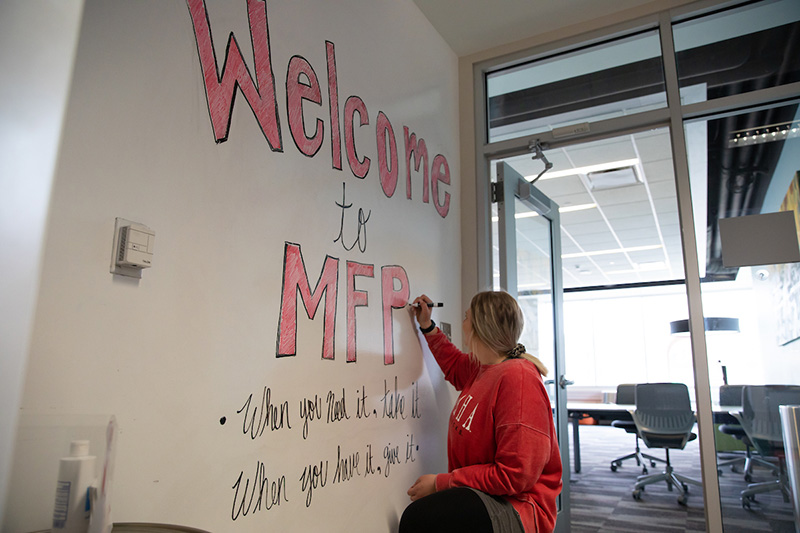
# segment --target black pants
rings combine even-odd
[[[463,487],[458,487],[434,493],[428,496],[411,503],[404,512],[401,518],[399,526],[399,533],[424,533],[428,532],[445,533],[493,533],[493,528],[490,516],[481,498],[471,489]]]

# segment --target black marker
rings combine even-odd
[[[427,303],[427,306],[431,308],[436,307],[442,307],[445,305],[441,302],[436,302],[438,303]],[[416,303],[410,303],[409,306],[414,307],[420,307],[420,305]]]

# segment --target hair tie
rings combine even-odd
[[[524,345],[520,343],[518,343],[513,349],[508,352],[508,356],[514,358],[519,357],[523,354],[526,353],[526,349]]]

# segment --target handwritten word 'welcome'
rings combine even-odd
[[[221,73],[217,61],[211,35],[210,24],[204,0],[187,0],[193,24],[213,131],[217,143],[225,142],[228,137],[237,86],[249,105],[272,151],[283,152],[283,144],[269,36],[266,0],[246,0],[256,79],[252,78],[234,34],[230,34]],[[326,41],[327,74],[332,168],[342,171],[342,118],[344,123],[344,144],[347,161],[354,176],[361,179],[366,177],[371,167],[371,159],[366,156],[359,158],[355,143],[355,124],[369,125],[369,115],[366,104],[360,97],[352,95],[345,100],[343,116],[341,116],[334,42]],[[289,60],[286,77],[286,107],[290,133],[298,150],[308,157],[314,157],[323,145],[325,127],[323,119],[317,116],[312,134],[305,131],[305,102],[322,107],[322,92],[319,79],[312,65],[303,57],[295,55]],[[412,199],[411,176],[412,164],[418,173],[422,163],[423,181],[423,202],[428,204],[432,195],[436,211],[443,219],[449,213],[450,195],[446,190],[440,203],[439,184],[450,185],[449,165],[444,155],[437,154],[431,163],[429,176],[427,143],[404,127],[407,199]],[[396,191],[399,173],[397,141],[394,129],[387,115],[380,110],[375,119],[378,172],[381,188],[386,197],[392,197]]]

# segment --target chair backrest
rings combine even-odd
[[[782,449],[782,432],[779,405],[800,405],[800,386],[790,385],[771,385],[751,386],[743,386],[742,397],[742,412],[740,417],[741,423],[747,435],[761,455],[773,455],[776,449]]]
[[[682,449],[690,438],[695,421],[695,416],[692,409],[688,389],[684,383],[648,383],[637,385],[635,391],[636,408],[633,415],[640,436],[648,447],[671,448]]]
[[[719,389],[719,402],[721,406],[742,406],[742,393],[743,385],[722,385]]]
[[[682,383],[647,383],[636,385],[635,392],[635,402],[637,410],[645,410],[650,412],[665,411],[687,411],[692,412],[690,397],[687,386]]]
[[[636,384],[619,384],[617,387],[615,403],[623,405],[635,405],[635,396]]]

